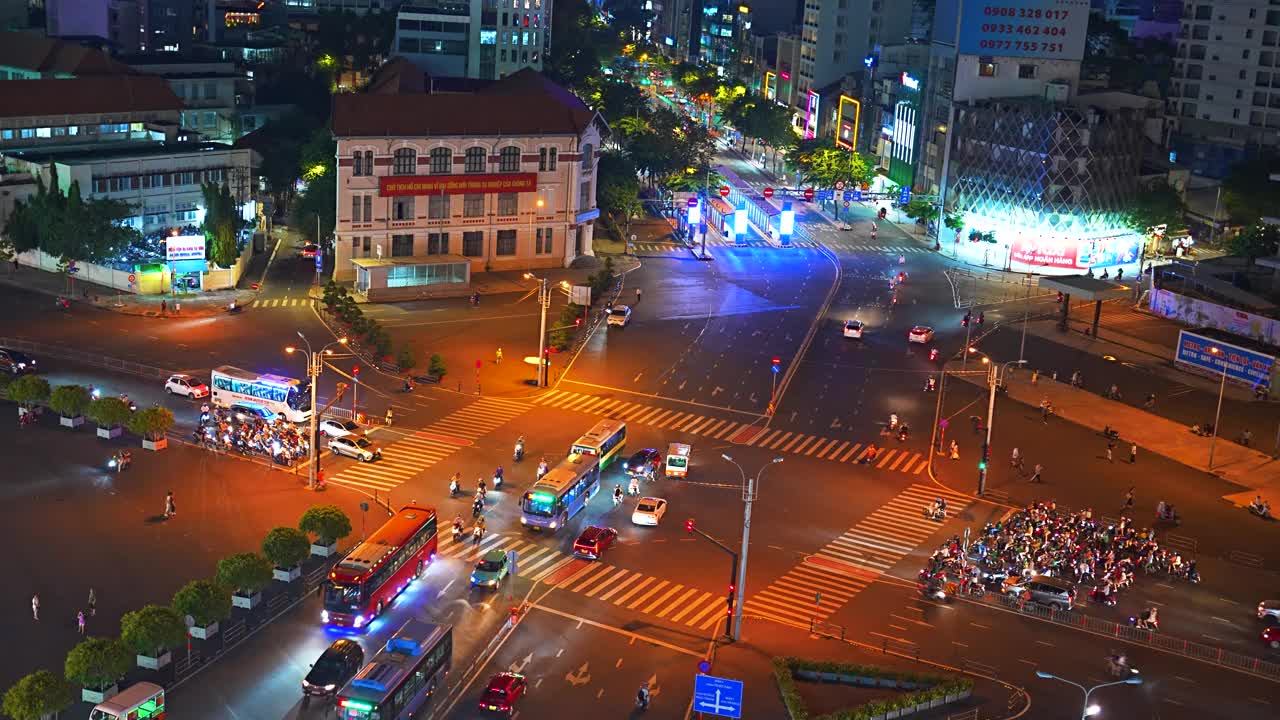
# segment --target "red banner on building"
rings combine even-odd
[[[515,192],[533,192],[537,190],[537,173],[517,173],[515,174],[480,174],[425,176],[381,176],[379,192],[381,197],[496,193]]]

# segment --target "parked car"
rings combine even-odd
[[[9,373],[15,376],[27,372],[35,372],[37,368],[36,360],[22,352],[5,348],[0,348],[0,371]]]
[[[181,395],[193,399],[198,399],[208,397],[210,393],[209,387],[205,384],[192,376],[184,374],[176,374],[169,377],[165,384],[164,388],[167,393],[173,395]]]
[[[603,553],[617,537],[618,533],[615,529],[606,527],[588,526],[580,535],[574,543],[573,554],[580,558],[594,560],[599,559]]]
[[[334,696],[364,665],[364,652],[357,641],[346,638],[342,638],[335,641],[326,649],[312,666],[310,671],[302,682],[303,695],[314,696]]]
[[[304,244],[300,252],[300,256],[305,259],[314,259],[319,252],[319,247],[313,243]]]
[[[381,457],[381,450],[365,437],[356,436],[331,437],[328,446],[331,452],[336,455],[342,455],[354,458],[361,462],[371,462]]]

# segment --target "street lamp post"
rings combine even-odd
[[[1081,715],[1081,720],[1086,720],[1090,717],[1101,712],[1100,705],[1090,705],[1089,700],[1094,692],[1102,688],[1123,684],[1128,685],[1141,685],[1143,681],[1139,675],[1134,674],[1127,678],[1120,680],[1101,684],[1088,688],[1077,683],[1047,672],[1037,670],[1036,675],[1041,678],[1057,680],[1076,687],[1082,691],[1084,698]]]
[[[987,474],[987,467],[994,423],[994,408],[997,390],[1009,366],[1025,364],[1026,360],[1008,361],[1002,365],[991,364],[988,377],[989,383],[989,400],[986,433],[982,456],[980,462],[977,493],[980,497],[984,494]],[[989,358],[984,354],[983,363],[990,363]]]
[[[1225,383],[1227,376],[1227,363],[1223,360],[1219,391],[1213,432],[1211,438],[1208,463],[1208,470],[1212,471],[1213,467],[1216,442],[1219,432],[1219,426],[1221,410],[1225,388]],[[1220,348],[1213,346],[1207,350],[1216,357],[1222,356],[1223,352]]]
[[[764,471],[772,464],[782,463],[785,459],[777,456],[761,467],[754,477],[748,479],[742,467],[727,454],[722,454],[722,458],[734,465],[739,469],[744,484],[744,515],[742,547],[737,568],[738,574],[734,589],[735,591],[733,613],[732,637],[735,642],[740,640],[741,633],[745,583],[752,507],[756,494],[756,484],[763,475]]]
[[[318,381],[323,369],[324,356],[333,354],[332,345],[347,345],[348,339],[344,337],[323,347],[320,351],[313,351],[307,339],[300,330],[296,333],[307,348],[304,350],[290,346],[285,348],[286,353],[302,352],[307,363],[307,372],[310,383],[310,401],[311,413],[309,425],[309,466],[308,489],[315,490],[318,469],[317,434],[318,419],[317,396]]]

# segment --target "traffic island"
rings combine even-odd
[[[774,659],[774,677],[789,715],[794,720],[874,720],[913,716],[971,698],[974,683],[971,679],[947,675],[901,671],[889,668],[845,662],[822,661],[791,657],[782,657]],[[806,684],[834,684],[861,689],[853,695],[860,704],[815,715],[812,705],[818,707],[836,700],[826,694],[812,691]]]

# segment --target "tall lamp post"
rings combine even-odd
[[[1079,688],[1084,694],[1084,700],[1081,715],[1081,720],[1086,720],[1090,717],[1101,712],[1101,707],[1095,704],[1091,705],[1089,702],[1090,698],[1095,691],[1102,688],[1123,684],[1128,685],[1141,685],[1143,681],[1141,677],[1135,674],[1127,678],[1121,680],[1100,684],[1087,689],[1082,685],[1050,673],[1037,670],[1036,675],[1041,678],[1057,680]]]
[[[735,642],[740,640],[742,621],[744,590],[751,520],[752,505],[756,496],[756,485],[763,476],[764,471],[772,464],[782,463],[785,459],[777,456],[761,467],[753,478],[747,478],[742,467],[727,454],[722,454],[722,458],[729,462],[739,469],[743,481],[744,493],[743,497],[745,505],[743,527],[743,537],[738,568],[738,576],[735,585],[732,631],[732,637]]]
[[[317,451],[317,430],[318,422],[317,391],[318,381],[323,368],[324,356],[333,354],[332,346],[337,345],[346,345],[349,339],[344,337],[323,347],[320,351],[314,351],[301,331],[297,331],[297,335],[304,343],[305,349],[289,346],[285,348],[286,353],[302,352],[307,364],[307,372],[310,382],[310,400],[311,412],[309,432],[309,468],[308,489],[316,490],[318,456]]]
[[[1221,410],[1225,388],[1225,383],[1227,376],[1227,364],[1225,358],[1222,358],[1223,354],[1222,349],[1216,346],[1208,347],[1208,351],[1216,357],[1222,359],[1222,370],[1213,433],[1211,439],[1208,462],[1208,470],[1212,471],[1214,462],[1214,457],[1216,442],[1219,432],[1219,426]]]
[[[532,273],[527,272],[522,275],[526,279],[536,280],[539,284],[537,290],[540,309],[540,326],[536,356],[538,363],[537,387],[545,387],[548,383],[548,371],[546,357],[547,314],[551,303],[551,297],[553,286],[547,278],[537,276]],[[562,292],[568,293],[569,286],[567,281],[561,281],[558,285]]]

